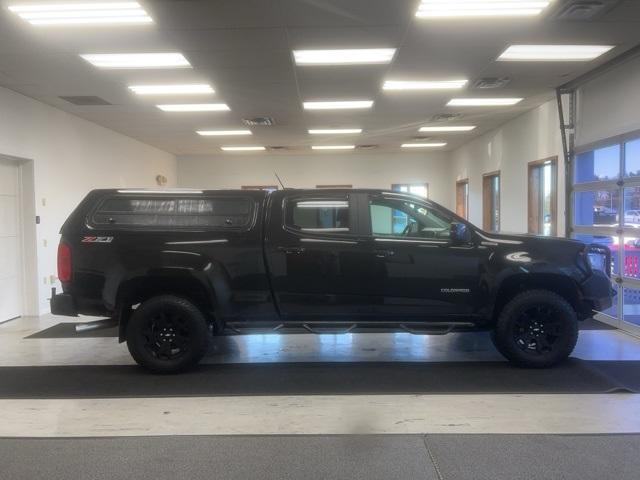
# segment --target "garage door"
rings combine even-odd
[[[18,223],[18,213],[19,173],[17,165],[0,159],[0,322],[20,316],[22,306],[20,272],[20,243]]]
[[[613,286],[618,294],[614,305],[603,313],[616,319],[619,327],[634,333],[640,333],[640,139],[636,134],[617,138],[608,142],[603,142],[594,148],[579,149],[574,162],[572,205],[573,237],[586,242],[606,245],[612,250],[612,274]]]

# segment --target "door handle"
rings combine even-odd
[[[375,253],[377,258],[385,258],[390,257],[395,255],[395,251],[391,250],[376,250]]]
[[[300,254],[305,252],[305,248],[303,247],[284,247],[280,246],[282,247],[278,247],[278,251],[282,252],[286,254]]]

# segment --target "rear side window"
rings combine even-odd
[[[232,228],[246,227],[251,222],[252,202],[250,198],[240,197],[197,198],[154,198],[132,197],[113,197],[104,200],[93,215],[93,224],[98,225],[148,227],[209,227]]]
[[[351,223],[349,203],[348,197],[307,198],[303,198],[293,199],[287,202],[286,215],[286,225],[291,228],[305,232],[322,233],[349,233],[351,230]]]

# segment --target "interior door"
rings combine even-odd
[[[271,199],[274,205],[267,229],[268,233],[266,244],[267,258],[277,303],[282,315],[289,317],[297,316],[331,318],[370,314],[372,299],[370,286],[372,276],[371,272],[375,265],[371,264],[366,245],[368,239],[359,234],[357,207],[359,198],[364,198],[364,194],[350,193],[326,193],[315,191],[311,192],[280,193]]]
[[[368,208],[372,242],[372,262],[376,263],[375,274],[375,288],[381,295],[376,304],[376,312],[385,316],[408,316],[426,318],[472,314],[481,295],[480,282],[481,275],[480,266],[486,253],[480,250],[474,242],[462,245],[455,245],[450,242],[450,227],[455,218],[449,213],[421,200],[409,197],[403,198],[383,194],[370,196]]]
[[[21,267],[19,216],[19,171],[18,166],[10,162],[0,159],[0,322],[20,316],[22,312],[21,277],[20,271]]]

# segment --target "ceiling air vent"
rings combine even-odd
[[[484,77],[476,80],[473,84],[473,88],[478,89],[493,89],[504,88],[510,81],[510,77]]]
[[[377,145],[358,145],[355,147],[359,150],[371,150],[379,148],[379,146]]]
[[[242,119],[242,123],[247,126],[271,126],[275,124],[274,118],[270,117],[254,117],[252,118],[246,118]]]
[[[289,147],[283,146],[268,146],[267,149],[271,151],[285,151],[289,149]]]
[[[603,15],[621,2],[618,0],[572,0],[559,5],[553,17],[555,20],[574,21],[589,21]]]
[[[433,116],[431,119],[432,122],[446,122],[460,119],[463,115],[459,113],[441,113]]]
[[[82,106],[99,106],[112,105],[111,103],[97,96],[60,96],[59,98],[75,105]]]

